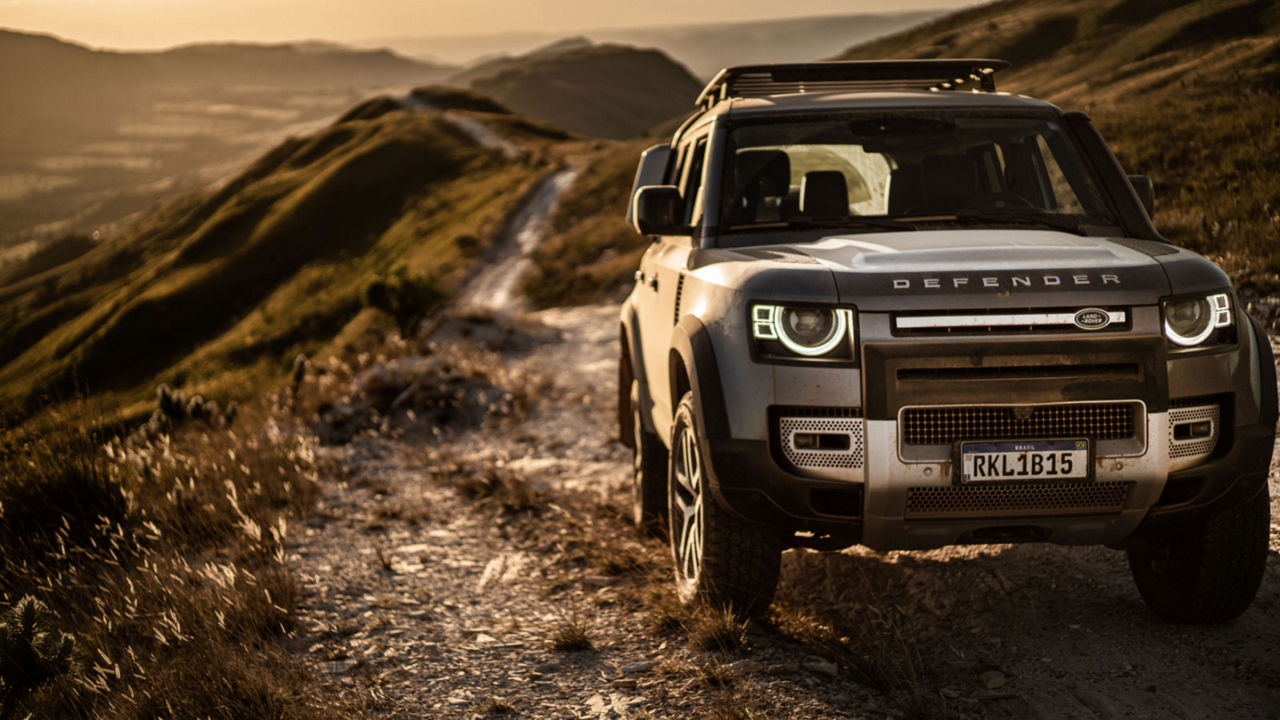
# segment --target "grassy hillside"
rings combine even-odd
[[[69,234],[0,272],[0,658],[0,716],[108,720],[185,717],[321,720],[378,716],[375,680],[358,677],[349,697],[323,697],[310,663],[296,649],[299,589],[284,544],[316,507],[318,479],[333,475],[310,427],[325,396],[299,405],[296,390],[308,366],[314,376],[348,373],[391,350],[405,351],[407,337],[477,263],[518,201],[559,161],[564,133],[512,115],[485,98],[427,88],[416,96],[450,111],[448,116],[407,110],[402,102],[384,96],[362,103],[319,132],[279,144],[218,190],[182,196],[105,241]],[[509,153],[478,143],[477,122],[509,141]]]
[[[1089,111],[1129,172],[1151,175],[1156,185],[1156,226],[1172,240],[1206,254],[1221,262],[1247,290],[1273,293],[1280,289],[1280,248],[1275,241],[1280,222],[1280,93],[1280,6],[1269,0],[1071,0],[1053,3],[1007,0],[949,15],[921,27],[852,48],[841,59],[893,57],[999,57],[1015,62],[1014,69],[998,78],[1000,88],[1043,97],[1065,108]]]
[[[334,337],[361,310],[362,292],[370,282],[389,276],[410,280],[427,301],[449,289],[519,195],[542,170],[533,162],[511,162],[436,116],[397,110],[394,103],[374,101],[314,136],[283,142],[216,193],[177,200],[123,234],[68,261],[32,274],[14,272],[0,289],[0,401],[18,418],[44,405],[46,397],[67,397],[77,385],[114,395],[119,401],[142,400],[159,381],[216,396],[244,395],[263,380],[284,373],[296,352],[313,352]]]
[[[448,80],[491,97],[514,112],[585,135],[613,139],[631,138],[672,117],[691,112],[693,100],[701,86],[686,69],[661,52],[616,45],[590,45],[581,40],[557,44],[517,58],[501,58],[473,67]]]
[[[638,158],[642,150],[658,141],[651,138],[610,145],[593,156],[582,174],[564,194],[552,218],[551,236],[533,253],[533,269],[525,280],[525,293],[537,307],[619,300],[637,267],[648,242],[624,220]]]

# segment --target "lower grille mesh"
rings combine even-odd
[[[966,439],[1083,438],[1098,440],[1128,439],[1134,436],[1137,405],[1133,403],[1083,403],[1034,406],[977,406],[909,408],[903,411],[902,424],[903,442],[908,445],[943,445]]]
[[[1086,482],[1001,483],[997,484],[909,488],[905,516],[911,518],[995,517],[1085,514],[1119,512],[1123,507],[1132,484],[1127,482]]]

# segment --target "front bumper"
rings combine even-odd
[[[1265,487],[1275,428],[1264,411],[1266,378],[1258,369],[1256,343],[1244,342],[1238,352],[1192,360],[1169,361],[1151,336],[1143,352],[1141,339],[1130,337],[1106,368],[1132,373],[1128,384],[1073,381],[1064,386],[1040,377],[1005,383],[977,372],[969,389],[948,374],[943,404],[962,401],[1050,406],[1103,401],[1133,402],[1142,408],[1138,444],[1097,442],[1092,478],[1073,486],[1057,481],[962,486],[958,481],[951,458],[904,447],[900,413],[909,402],[925,404],[937,395],[908,386],[872,383],[871,378],[931,379],[928,373],[898,371],[921,366],[913,353],[885,352],[888,362],[864,359],[863,370],[844,371],[856,384],[832,382],[831,370],[817,383],[804,383],[801,369],[780,370],[771,396],[729,400],[736,416],[746,402],[766,432],[746,439],[710,429],[704,445],[716,500],[737,513],[758,522],[830,538],[832,545],[861,543],[880,550],[929,548],[953,544],[1034,540],[1066,544],[1121,545],[1193,520],[1214,508],[1247,500]],[[833,467],[816,474],[789,462],[776,428],[780,404],[817,408],[823,400],[841,402],[842,408],[823,408],[827,417],[856,410],[861,437],[859,467]],[[1212,397],[1221,409],[1219,433],[1212,450],[1189,466],[1171,447],[1170,414],[1177,420],[1179,408],[1174,398]],[[970,367],[995,367],[1028,355],[1025,343],[1019,350],[968,356]],[[954,366],[956,343],[946,350],[940,343],[924,357],[937,359],[936,367]],[[1139,357],[1136,375],[1124,363]]]

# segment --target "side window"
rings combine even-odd
[[[673,154],[672,160],[668,163],[667,173],[664,179],[665,184],[670,185],[680,186],[681,184],[684,169],[687,164],[687,159],[689,152],[689,146],[685,145],[677,148]]]
[[[696,143],[686,164],[688,169],[681,188],[682,196],[684,200],[684,224],[692,225],[701,220],[700,213],[703,168],[706,152],[706,139],[704,138]]]

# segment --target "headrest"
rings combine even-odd
[[[977,166],[967,155],[954,154],[923,157],[921,172],[921,189],[924,199],[948,199],[973,197],[977,192],[978,179]]]
[[[745,189],[755,184],[754,194],[757,198],[769,196],[773,197],[786,195],[790,188],[790,159],[784,151],[776,150],[744,150],[736,153],[735,168],[735,181],[738,188]]]
[[[849,214],[849,202],[847,184],[843,173],[836,171],[812,171],[805,174],[800,191],[800,214],[815,218],[843,218]]]

